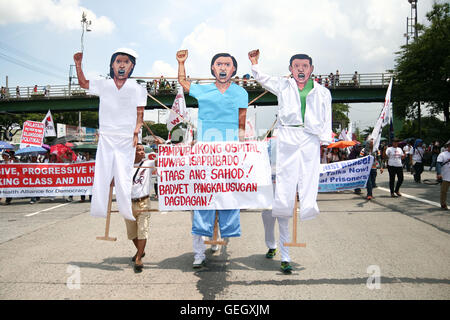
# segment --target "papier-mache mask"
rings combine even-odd
[[[131,77],[133,71],[136,64],[136,60],[138,57],[137,53],[133,49],[125,48],[118,48],[113,54],[110,61],[110,74],[111,78],[117,78],[122,79]]]

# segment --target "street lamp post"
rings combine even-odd
[[[81,53],[85,52],[84,51],[84,34],[85,32],[89,32],[91,31],[90,27],[91,25],[91,21],[86,19],[88,18],[87,17],[85,12],[83,12],[82,15],[81,25],[82,29],[81,40]],[[81,141],[81,134],[82,136],[81,129],[81,111],[79,111],[79,119],[78,130],[78,134]],[[71,83],[71,78],[70,81]]]
[[[81,43],[81,51],[83,54],[84,50],[84,31],[89,32],[91,31],[90,27],[91,25],[91,21],[89,20],[88,22],[85,11],[84,13],[83,11],[82,16],[81,24],[82,28]]]
[[[418,37],[417,18],[417,4],[418,0],[408,0],[411,6],[411,18],[407,17],[407,33],[405,34],[406,38],[406,43],[408,46],[408,40],[411,34],[411,36],[413,36],[414,41],[416,41]],[[421,135],[421,104],[420,99],[418,102],[417,100],[418,110],[418,132],[419,138]]]

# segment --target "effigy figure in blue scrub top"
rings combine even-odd
[[[218,53],[211,60],[211,73],[216,79],[215,83],[201,85],[187,82],[184,64],[188,56],[188,50],[181,50],[177,52],[178,70],[178,80],[180,84],[190,95],[198,100],[198,123],[197,140],[202,142],[223,141],[243,141],[245,133],[246,112],[248,105],[248,94],[246,90],[231,81],[237,70],[237,60],[228,53]],[[199,268],[205,264],[205,251],[206,247],[201,236],[213,236],[215,217],[216,210],[194,210],[192,228],[194,253],[195,253],[193,268]],[[240,228],[240,209],[232,210],[218,210],[221,238],[239,237],[241,233]],[[219,249],[217,245],[212,247],[213,252]]]

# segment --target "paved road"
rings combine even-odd
[[[439,209],[439,185],[414,184],[411,174],[405,174],[405,181],[401,191],[406,195],[394,200],[388,195],[387,172],[378,176],[378,188],[374,190],[375,199],[369,202],[362,196],[347,192],[319,194],[320,216],[313,220],[299,223],[299,241],[307,243],[306,248],[291,248],[294,271],[292,275],[284,275],[279,270],[280,258],[277,254],[273,261],[265,259],[266,248],[263,239],[263,227],[259,211],[243,211],[241,215],[242,237],[233,239],[214,256],[207,250],[208,266],[198,272],[192,269],[193,258],[190,231],[190,214],[186,212],[174,212],[153,215],[151,219],[151,233],[144,260],[145,268],[141,274],[134,274],[130,258],[135,252],[131,243],[127,240],[123,219],[114,213],[111,224],[111,235],[119,238],[116,242],[96,240],[96,236],[103,236],[105,220],[89,217],[89,203],[44,200],[31,206],[28,199],[14,200],[10,206],[0,206],[0,299],[216,299],[221,300],[274,299],[450,299],[450,214]],[[424,178],[434,178],[434,174],[424,172]]]

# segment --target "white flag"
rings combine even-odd
[[[368,138],[368,140],[373,139],[374,139],[374,141],[373,150],[377,150],[379,146],[381,137],[381,132],[383,127],[387,124],[389,124],[391,115],[391,100],[392,78],[391,78],[387,91],[385,98],[385,102],[381,113],[371,134]]]
[[[256,112],[252,115],[254,116],[249,117],[246,119],[245,134],[245,140],[255,140],[256,138],[256,129],[255,131],[256,123]]]
[[[42,119],[42,123],[44,123],[44,137],[56,137],[56,132],[54,123],[50,110],[49,110],[47,114],[43,120]]]
[[[169,132],[173,129],[173,127],[182,122],[183,122],[183,118],[185,118],[187,114],[187,110],[184,95],[183,89],[180,87],[175,98],[174,102],[172,106],[172,111],[174,112],[170,112],[167,122],[167,128]]]

